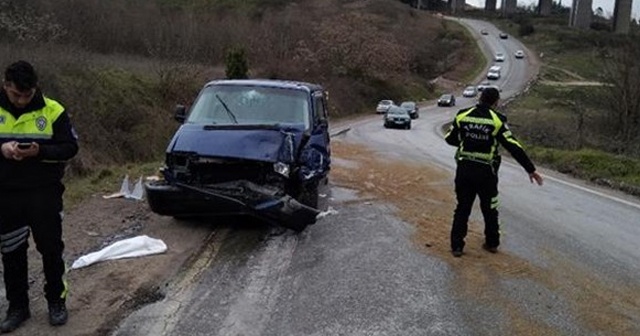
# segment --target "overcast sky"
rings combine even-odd
[[[594,10],[599,7],[603,7],[602,8],[608,16],[613,16],[613,8],[614,0],[593,0],[593,6]],[[640,0],[633,0],[632,16],[636,18],[640,17]],[[485,0],[466,0],[467,4],[477,6],[479,7],[484,6]],[[518,5],[523,6],[533,4],[537,4],[539,0],[518,0]],[[568,7],[572,5],[572,0],[561,0],[562,5]],[[496,0],[499,7],[502,1],[503,0]],[[557,3],[557,0],[553,1]]]

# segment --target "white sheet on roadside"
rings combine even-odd
[[[142,200],[144,197],[143,179],[141,176],[138,180],[134,185],[133,190],[131,190],[130,180],[128,175],[125,175],[120,188],[119,192],[114,193],[109,195],[103,195],[104,200],[105,199],[119,198],[123,197],[127,199]]]
[[[127,258],[131,258],[163,253],[167,250],[167,246],[162,240],[149,237],[145,235],[135,237],[126,239],[114,243],[100,250],[83,256],[79,258],[72,264],[71,269],[76,269],[88,266],[101,261]]]

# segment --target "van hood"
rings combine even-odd
[[[290,163],[294,162],[294,156],[301,143],[304,132],[302,124],[299,128],[291,127],[249,125],[235,126],[208,126],[188,124],[183,124],[176,133],[167,150],[167,154],[179,152],[190,153],[202,156],[241,159],[269,162],[277,162]]]

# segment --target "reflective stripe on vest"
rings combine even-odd
[[[53,124],[64,111],[64,107],[54,100],[44,97],[45,105],[42,109],[26,113],[22,115],[16,120],[12,114],[6,110],[0,107],[0,139],[15,140],[15,139],[36,140],[44,140],[53,138]]]

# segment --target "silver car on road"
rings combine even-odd
[[[381,100],[378,104],[376,109],[376,113],[379,114],[383,114],[387,112],[391,106],[395,106],[395,103],[391,100]]]

